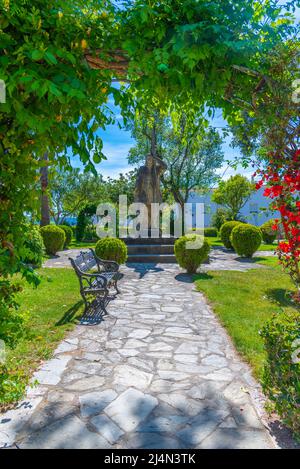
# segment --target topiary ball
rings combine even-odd
[[[259,247],[262,241],[262,237],[261,230],[257,227],[253,225],[247,224],[240,224],[235,226],[231,233],[230,240],[233,247],[237,254],[241,256],[248,257],[252,257]]]
[[[67,225],[59,225],[59,229],[60,227],[65,233],[65,237],[66,237],[64,245],[64,248],[67,248],[71,242],[72,241],[73,231],[71,227]]]
[[[220,237],[222,242],[227,249],[233,249],[233,247],[230,240],[230,236],[233,229],[240,224],[242,223],[238,221],[230,221],[225,223],[221,226],[220,233]]]
[[[272,227],[274,226],[275,222],[275,220],[270,220],[261,225],[260,229],[262,233],[262,238],[265,244],[273,244],[278,234],[278,230],[273,230]]]
[[[42,235],[46,251],[47,254],[51,255],[55,255],[59,251],[63,249],[65,241],[65,234],[64,230],[59,227],[55,225],[47,225],[40,228],[41,235]]]
[[[119,264],[124,264],[127,259],[127,247],[123,240],[111,237],[107,237],[99,240],[96,244],[95,249],[96,255],[100,258],[104,260],[110,260],[115,261]]]
[[[201,236],[194,234],[189,234],[179,238],[175,243],[174,248],[176,259],[179,265],[183,268],[187,270],[187,272],[192,274],[197,272],[197,270],[202,263],[207,259],[210,251],[210,244]],[[199,242],[201,247],[193,249],[189,249],[187,242]]]
[[[207,237],[216,237],[218,236],[218,232],[217,228],[213,227],[209,227],[204,229],[204,236]]]

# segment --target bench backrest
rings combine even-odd
[[[81,252],[75,259],[74,258],[72,263],[74,267],[82,272],[87,272],[97,265],[97,263],[92,251],[87,251],[85,252]]]

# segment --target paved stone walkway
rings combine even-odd
[[[174,265],[162,265],[150,266],[139,264],[123,268],[124,277],[120,283],[122,291],[108,306],[109,315],[95,325],[79,325],[57,348],[54,358],[44,364],[33,377],[41,384],[28,392],[26,400],[15,410],[10,411],[0,417],[0,446],[17,444],[19,448],[275,448],[274,443],[259,416],[261,405],[260,391],[248,368],[237,355],[226,334],[200,293],[195,291],[191,279]]]
[[[201,265],[201,270],[230,270],[245,271],[254,268],[256,269],[264,266],[256,263],[250,259],[240,257],[234,252],[221,247],[212,248],[210,255],[210,263]],[[59,252],[56,256],[49,259],[44,263],[44,267],[56,268],[67,267],[71,267],[69,257],[75,258],[80,253],[81,249],[74,249],[70,250],[66,250]],[[257,257],[273,256],[275,254],[271,251],[259,251],[254,255]]]

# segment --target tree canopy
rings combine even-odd
[[[167,168],[162,177],[162,181],[166,192],[173,195],[174,200],[182,206],[186,203],[192,190],[206,190],[217,182],[218,178],[216,170],[221,167],[224,159],[222,148],[222,138],[214,128],[206,128],[206,123],[201,114],[192,117],[183,112],[173,113],[171,118],[154,110],[140,113],[133,122],[132,134],[136,141],[135,146],[130,149],[128,161],[132,164],[144,162],[145,156],[149,153],[159,156],[166,163]]]

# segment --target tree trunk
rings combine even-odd
[[[46,151],[43,157],[44,164],[41,168],[40,172],[41,190],[41,215],[40,226],[50,225],[50,210],[49,206],[48,187],[48,154]]]

